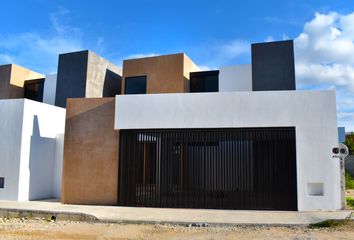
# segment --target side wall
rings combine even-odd
[[[114,98],[89,98],[85,99],[68,99],[66,123],[64,147],[63,179],[62,186],[62,203],[79,204],[92,204],[113,205],[117,205],[118,162],[118,131],[114,130],[115,102]]]
[[[220,69],[219,78],[219,92],[238,91],[252,91],[252,67],[249,63],[248,65],[241,65],[237,66],[225,67]]]
[[[56,139],[55,159],[54,167],[53,182],[53,197],[57,199],[60,199],[61,195],[62,179],[63,160],[64,138],[64,133],[62,134],[57,134]]]
[[[55,105],[62,107],[66,107],[66,98],[76,98],[85,97],[86,80],[87,74],[88,55],[88,51],[79,51],[81,52],[76,52],[61,54],[59,55],[58,68],[56,88]]]
[[[260,91],[283,90],[296,90],[295,77],[294,54],[293,43],[292,39],[287,41],[283,41],[262,43],[252,44],[252,83],[253,91]]]
[[[11,70],[11,64],[6,64],[8,65],[1,65],[0,68],[0,99],[9,99],[10,97],[10,88]],[[23,93],[23,88],[22,90],[22,95]]]
[[[55,168],[57,142],[56,138],[58,134],[64,134],[65,118],[65,109],[34,101],[25,99],[24,102],[24,107],[22,129],[21,160],[19,182],[19,199],[17,200],[23,201],[50,198],[54,197],[53,181],[54,181],[53,175],[54,177],[60,169]]]
[[[52,74],[50,75],[46,75],[44,84],[43,97],[43,102],[51,105],[55,105],[56,88],[57,80],[57,76],[56,74]]]
[[[332,158],[332,148],[338,145],[338,139],[336,113],[336,103],[334,91],[264,91],[262,92],[234,92],[212,93],[170,94],[136,95],[116,96],[116,108],[115,129],[122,129],[204,128],[236,128],[259,127],[296,127],[297,174],[298,210],[335,210],[341,208],[340,178],[339,160]],[[324,187],[324,196],[314,196],[307,187],[313,183],[321,183]]]
[[[0,100],[0,127],[1,131],[0,138],[0,151],[1,155],[0,160],[0,177],[4,177],[5,181],[4,188],[0,189],[0,200],[18,200],[19,173],[20,165],[20,151],[21,147],[23,108],[24,100],[22,99],[10,100]]]

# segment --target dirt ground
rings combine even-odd
[[[349,197],[354,197],[354,190],[353,189],[349,189],[347,190],[346,191],[346,196]]]
[[[174,239],[178,240],[187,239],[250,239],[294,239],[298,240],[307,239],[354,239],[354,220],[343,226],[332,228],[311,229],[306,227],[235,227],[197,227],[183,226],[161,225],[149,225],[117,224],[87,223],[60,221],[56,222],[39,219],[35,220],[17,219],[0,219],[0,239],[33,240],[52,239],[56,240],[71,239],[80,239],[84,240],[95,239]]]

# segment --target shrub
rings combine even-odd
[[[350,175],[350,173],[346,171],[345,173],[346,189],[354,189],[354,177]]]
[[[347,206],[354,208],[354,199],[350,197],[346,197]]]

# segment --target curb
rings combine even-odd
[[[7,208],[0,208],[0,217],[15,218],[25,218],[29,219],[34,218],[40,218],[48,220],[65,221],[87,222],[94,223],[105,223],[128,224],[152,224],[171,225],[191,227],[201,227],[199,228],[208,227],[307,227],[313,224],[321,222],[325,220],[331,220],[329,219],[319,220],[318,222],[306,223],[237,223],[221,222],[217,223],[213,222],[209,223],[209,222],[170,221],[148,220],[133,220],[121,219],[97,218],[96,216],[89,214],[77,212],[54,211],[38,210],[15,209]],[[354,212],[350,212],[348,217],[340,220],[350,219],[350,220],[354,219]]]
[[[307,227],[313,224],[314,223],[298,224],[294,223],[294,224],[269,223],[224,223],[220,222],[220,223],[198,222],[192,222],[170,221],[162,221],[152,220],[148,221],[142,220],[117,220],[107,219],[103,219],[98,221],[101,223],[106,223],[129,224],[135,224],[139,225],[140,224],[145,225],[143,224],[149,225],[147,224],[157,225],[155,224],[162,225],[173,225],[177,226],[194,227],[202,228],[207,227]],[[203,225],[208,225],[206,226],[201,226]]]
[[[49,221],[51,220],[62,221],[71,221],[84,222],[97,223],[136,224],[140,225],[149,224],[156,225],[154,224],[183,226],[200,227],[204,224],[210,227],[238,227],[242,226],[257,227],[267,226],[272,227],[304,227],[312,224],[271,224],[245,223],[221,223],[197,222],[169,221],[147,220],[130,220],[108,219],[100,219],[93,215],[82,213],[55,211],[35,210],[13,209],[0,209],[0,217],[15,218],[25,218],[29,219],[34,218],[43,218]]]
[[[93,215],[81,213],[56,211],[33,210],[14,209],[0,209],[0,217],[17,218],[44,218],[48,220],[66,220],[71,221],[92,222],[99,222],[99,219]]]

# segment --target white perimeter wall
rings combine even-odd
[[[56,140],[57,134],[64,134],[65,126],[65,109],[58,107],[25,99],[23,122],[22,133],[21,162],[20,173],[19,201],[49,198],[54,196],[54,177],[60,169],[55,169],[55,162],[57,154]]]
[[[333,210],[341,208],[340,178],[339,160],[332,158],[332,148],[338,145],[338,139],[336,115],[335,91],[265,91],[263,92],[240,92],[173,94],[125,95],[116,96],[116,106],[115,129],[122,129],[185,128],[234,128],[257,127],[279,127],[296,126],[297,177],[298,210]],[[324,196],[311,196],[307,188],[307,183],[324,183]]]
[[[0,177],[5,177],[5,184],[3,189],[0,188],[0,200],[18,200],[19,171],[20,167],[20,155],[22,132],[23,101],[23,99],[14,99],[10,100],[0,100]]]
[[[48,104],[55,105],[56,88],[57,78],[57,74],[53,74],[49,75],[46,75],[45,80],[43,94],[43,102]]]
[[[232,91],[252,91],[252,68],[251,64],[247,64],[249,65],[242,65],[226,67],[220,69],[219,76],[219,92]]]
[[[58,187],[58,176],[61,176],[61,167],[63,147],[63,139],[60,135],[64,134],[65,120],[65,109],[34,101],[25,99],[11,100],[0,101],[0,112],[5,111],[0,117],[0,131],[6,133],[6,135],[0,134],[0,143],[11,142],[6,145],[1,154],[10,155],[5,158],[0,157],[0,165],[12,171],[5,170],[6,174],[17,172],[16,177],[5,179],[5,188],[12,192],[16,190],[16,194],[1,193],[0,188],[0,199],[15,200],[23,201],[47,198],[57,197],[60,192],[60,184]],[[13,122],[10,126],[12,130],[7,130],[6,120]],[[22,112],[18,113],[18,108],[22,109]],[[10,184],[11,178],[13,183]],[[0,169],[0,177],[2,173]]]

